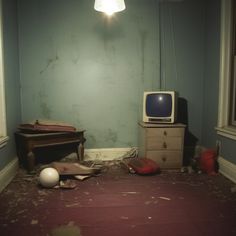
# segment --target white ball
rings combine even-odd
[[[39,180],[40,184],[44,187],[51,188],[49,187],[54,187],[59,181],[59,174],[55,168],[54,168],[48,167],[50,168],[46,168],[41,171],[39,176]]]

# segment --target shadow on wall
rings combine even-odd
[[[198,138],[193,135],[190,131],[188,127],[188,107],[187,100],[181,97],[179,97],[178,100],[178,108],[177,121],[178,123],[182,123],[186,125],[184,143],[184,151],[183,162],[183,166],[188,166],[193,158],[194,157],[195,149],[196,145],[198,141]]]

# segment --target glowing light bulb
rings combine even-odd
[[[112,11],[106,11],[105,13],[109,16],[113,15],[115,13]]]
[[[110,16],[117,12],[123,11],[126,7],[124,1],[125,0],[95,0],[94,9],[98,11],[103,12]]]
[[[114,11],[115,13],[114,8],[114,3],[110,2],[111,3],[108,3],[104,9],[104,12],[108,15],[110,16],[113,15]]]

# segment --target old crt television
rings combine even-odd
[[[176,119],[177,105],[177,95],[175,91],[152,91],[148,92],[144,92],[143,103],[143,122],[150,123],[175,123]]]

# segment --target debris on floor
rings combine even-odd
[[[75,178],[82,181],[86,179],[91,177],[91,175],[75,175],[74,178]]]
[[[50,235],[51,236],[81,236],[79,227],[72,225],[63,225],[61,226],[56,228],[52,230],[52,231]]]
[[[51,165],[51,167],[55,168],[58,171],[59,175],[92,175],[97,174],[100,170],[101,169],[90,167],[88,167],[84,165],[82,165],[78,163],[69,163],[57,162],[53,162]]]
[[[42,169],[39,175],[39,183],[40,183],[42,187],[49,188],[54,188],[59,189],[57,188],[68,189],[72,189],[76,187],[76,182],[68,178],[64,181],[63,182],[62,178],[69,177],[73,177],[78,180],[84,180],[92,176],[99,174],[101,169],[94,165],[94,167],[89,167],[76,162],[68,163],[70,162],[54,162],[48,167],[42,168]]]
[[[170,201],[171,199],[167,197],[161,197],[163,196],[157,198],[159,198],[160,199]]]
[[[186,175],[176,170],[162,170],[161,175],[140,176],[127,173],[119,166],[119,161],[104,162],[101,174],[97,177],[92,177],[84,181],[75,180],[73,176],[61,176],[58,189],[50,188],[42,188],[38,183],[38,175],[29,177],[26,170],[20,168],[16,176],[6,189],[0,194],[0,215],[1,235],[45,235],[49,236],[72,235],[146,235],[145,232],[153,232],[148,235],[160,235],[160,226],[164,230],[162,235],[175,235],[175,223],[179,222],[187,227],[185,235],[202,235],[203,231],[208,235],[235,235],[236,200],[234,191],[236,186],[220,174],[213,178],[205,174],[200,175],[196,174]],[[166,225],[166,221],[173,222],[173,233]],[[92,163],[83,163],[90,167]],[[209,228],[209,218],[211,223]]]
[[[66,179],[68,180],[62,181],[62,180],[58,183],[60,184],[54,187],[54,188],[69,189],[73,189],[77,186],[74,180]]]

